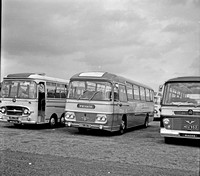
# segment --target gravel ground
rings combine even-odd
[[[45,126],[27,126],[20,128],[15,127],[11,124],[0,124],[0,147],[1,175],[178,175],[182,176],[184,175],[199,176],[200,160],[200,156],[199,141],[195,140],[176,140],[171,144],[165,144],[163,139],[159,133],[159,122],[150,122],[149,128],[135,128],[130,130],[125,134],[121,136],[100,131],[91,130],[83,134],[78,133],[77,129],[65,127],[60,128],[50,129]]]

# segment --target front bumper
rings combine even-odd
[[[4,115],[3,114],[0,118],[0,122],[2,122],[9,123],[7,122],[18,124],[35,124],[38,122],[35,121],[27,120],[27,117],[11,117]]]
[[[114,127],[108,126],[101,124],[92,124],[86,123],[70,122],[65,122],[65,125],[68,127],[82,128],[93,129],[97,129],[109,131],[118,131],[119,129],[119,125],[118,127]]]
[[[175,130],[171,130],[163,128],[161,128],[160,131],[160,133],[162,137],[168,137],[183,138],[189,138],[196,139],[200,139],[200,131],[191,131]]]

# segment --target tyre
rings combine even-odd
[[[147,116],[146,118],[143,126],[146,128],[149,126],[149,117]]]
[[[84,133],[88,130],[86,128],[78,128],[79,133]]]
[[[52,128],[54,128],[56,125],[56,118],[55,117],[51,117],[49,122],[49,126]]]
[[[16,127],[22,127],[22,124],[20,123],[14,123],[13,125]]]
[[[119,131],[119,135],[121,135],[125,133],[126,131],[126,123],[125,118],[122,118]]]
[[[65,119],[63,115],[60,119],[60,126],[65,126]]]
[[[164,137],[164,140],[166,144],[170,144],[172,141],[173,140],[169,137]]]

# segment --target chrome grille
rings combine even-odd
[[[200,129],[200,119],[196,118],[173,118],[172,121],[172,130],[180,130],[195,131],[199,131]]]
[[[8,115],[21,116],[23,112],[23,107],[13,106],[7,106],[7,110],[6,114]]]

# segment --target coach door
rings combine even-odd
[[[127,112],[129,107],[127,100],[127,98],[126,89],[124,85],[120,85],[116,84],[114,88],[114,113],[117,114],[118,120],[117,124],[120,124],[123,116],[125,113],[127,116]],[[125,122],[126,124],[127,126],[127,121]]]
[[[40,82],[38,85],[38,112],[39,122],[45,122],[45,108],[46,104],[45,95],[45,84],[44,82]]]

